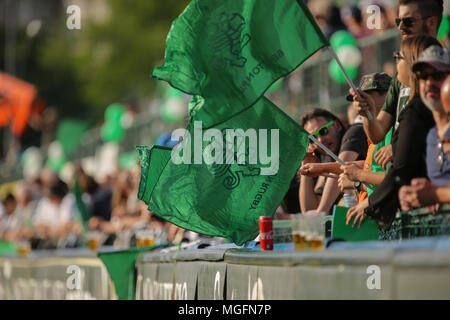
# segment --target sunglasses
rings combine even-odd
[[[321,127],[317,130],[312,135],[316,137],[320,136],[321,137],[325,137],[329,135],[330,131],[328,128],[332,125],[334,124],[334,120],[331,121]]]
[[[393,53],[393,57],[396,64],[397,63],[401,60],[405,60],[405,59],[401,54],[399,51],[397,51]]]
[[[397,27],[399,27],[400,23],[403,22],[404,26],[408,28],[411,28],[416,20],[423,20],[428,18],[431,16],[426,16],[428,17],[416,18],[411,17],[403,18],[396,18],[395,21]]]
[[[417,71],[415,74],[418,80],[427,80],[430,76],[433,80],[438,81],[443,81],[446,77],[448,73],[438,71],[430,72],[425,72]]]

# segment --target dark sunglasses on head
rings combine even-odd
[[[395,21],[397,27],[399,27],[400,23],[403,22],[404,26],[408,28],[411,28],[416,20],[423,20],[428,18],[431,16],[426,16],[428,17],[416,18],[412,17],[400,18],[396,18]]]
[[[316,137],[320,136],[321,137],[327,137],[330,132],[329,127],[334,124],[334,122],[333,120],[329,122],[321,127],[317,130],[312,135]]]
[[[430,72],[425,72],[417,71],[415,74],[418,80],[426,80],[430,77],[432,77],[433,80],[438,81],[443,81],[446,77],[448,73],[438,71]]]

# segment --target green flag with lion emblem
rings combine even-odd
[[[169,82],[173,87],[189,94],[201,96],[205,102],[201,108],[191,108],[190,114],[203,122],[204,127],[208,127],[225,120],[253,104],[275,81],[291,72],[318,50],[329,44],[302,0],[194,0],[173,23],[167,38],[164,65],[153,70],[153,77]]]

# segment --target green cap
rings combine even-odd
[[[388,91],[392,78],[386,73],[384,72],[380,72],[382,73],[374,73],[366,75],[364,75],[361,79],[361,81],[359,87],[362,91],[366,92],[372,90]],[[347,102],[348,101],[353,101],[353,97],[350,93],[346,97]]]

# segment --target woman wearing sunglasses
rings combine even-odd
[[[426,153],[426,138],[429,131],[435,124],[431,111],[425,106],[420,97],[419,79],[412,71],[412,67],[419,59],[420,54],[432,46],[442,47],[436,39],[425,35],[415,35],[402,40],[397,64],[398,80],[411,89],[411,95],[408,103],[399,115],[399,127],[394,132],[392,137],[393,155],[394,159],[393,164],[388,170],[382,182],[368,198],[368,201],[349,209],[347,213],[347,225],[353,220],[352,225],[361,224],[367,216],[373,218],[382,229],[389,230],[399,206],[398,191],[402,185],[407,184],[414,178],[427,176],[427,171],[425,159]],[[363,100],[368,98],[364,92],[358,91]]]

